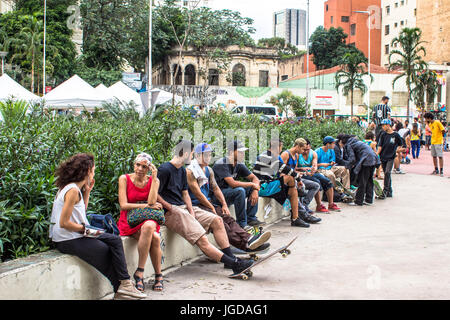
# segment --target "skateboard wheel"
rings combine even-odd
[[[288,255],[292,253],[291,252],[289,249],[286,249],[286,252]]]
[[[252,277],[253,276],[253,272],[251,271],[249,271],[245,274],[249,277]]]
[[[249,277],[245,274],[244,273],[241,277],[242,280],[248,280]]]
[[[286,258],[288,254],[285,252],[283,252],[282,255],[283,258]]]
[[[255,255],[255,257],[254,255],[252,259],[255,261],[258,261],[259,259],[259,257]]]

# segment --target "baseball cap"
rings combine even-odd
[[[196,146],[194,151],[196,154],[200,154],[206,152],[212,152],[212,150],[211,146],[206,143],[201,143]]]
[[[335,139],[334,138],[330,136],[326,136],[323,140],[323,143],[326,144],[335,142]]]
[[[381,125],[391,125],[392,123],[391,124],[391,120],[387,119],[384,119],[381,121]]]
[[[236,140],[234,141],[229,143],[227,146],[228,151],[245,151],[249,149],[245,147],[245,145],[240,142]]]

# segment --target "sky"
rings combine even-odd
[[[256,40],[263,38],[269,38],[273,36],[273,13],[285,9],[301,9],[306,10],[307,6],[307,0],[209,0],[210,7],[214,9],[229,9],[239,11],[242,16],[251,18],[255,21],[253,26],[256,30],[256,33],[251,36]],[[324,9],[324,4],[325,0],[310,0],[310,35],[318,26],[323,25]]]

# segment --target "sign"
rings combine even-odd
[[[315,102],[314,106],[319,109],[329,109],[333,108],[333,96],[315,96]]]
[[[142,87],[142,81],[123,81],[124,83],[125,84],[132,89],[136,90],[140,90]]]
[[[50,86],[45,86],[45,94],[51,91],[52,89],[52,87]]]
[[[127,82],[140,81],[141,79],[141,73],[135,73],[127,72],[123,72],[122,75],[122,80],[123,82]]]

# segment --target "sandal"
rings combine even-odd
[[[137,290],[141,291],[139,292],[143,292],[145,291],[145,287],[144,280],[143,278],[137,276],[136,273],[133,276],[133,277],[136,282],[135,286]],[[140,268],[137,268],[136,272],[144,272],[144,269]]]
[[[163,291],[164,285],[163,287],[163,282],[164,280],[162,279],[163,275],[161,274],[155,274],[155,279],[154,283],[152,287],[153,291]],[[158,279],[159,278],[161,279]]]

